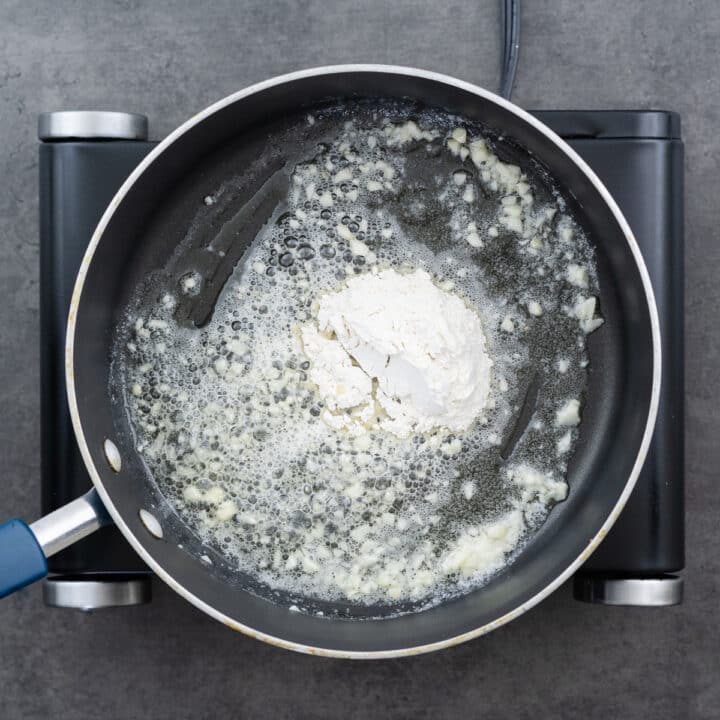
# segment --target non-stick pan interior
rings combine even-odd
[[[77,315],[74,360],[76,395],[84,437],[98,474],[113,506],[138,544],[180,587],[230,620],[290,643],[343,651],[383,651],[422,646],[467,633],[494,622],[522,606],[559,576],[586,548],[611,513],[630,476],[646,428],[653,380],[653,343],[647,300],[638,267],[621,227],[591,181],[548,137],[492,100],[435,79],[381,71],[320,74],[273,86],[224,106],[181,135],[146,168],[115,209],[97,247],[85,283]],[[220,566],[210,566],[187,553],[193,539],[178,525],[168,527],[162,541],[151,536],[139,520],[138,509],[163,506],[148,484],[121,419],[108,398],[108,372],[113,331],[136,287],[168,260],[197,212],[197,198],[210,194],[241,167],[273,161],[283,154],[268,145],[286,115],[332,98],[380,96],[411,99],[473,118],[504,135],[508,144],[526,148],[567,193],[567,197],[595,247],[605,327],[589,338],[590,372],[579,442],[569,469],[569,499],[555,507],[545,525],[510,566],[479,591],[429,610],[395,618],[360,622],[298,614],[227,583]],[[124,462],[122,472],[115,475],[104,460],[102,445],[107,436],[118,442]]]

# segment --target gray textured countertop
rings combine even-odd
[[[531,108],[664,108],[681,112],[686,145],[687,539],[686,603],[680,608],[657,610],[602,608],[573,603],[566,586],[524,617],[486,637],[441,653],[405,660],[360,663],[292,655],[228,631],[157,584],[152,606],[86,615],[43,608],[37,587],[0,603],[0,717],[5,718],[312,718],[408,717],[695,718],[720,717],[718,588],[720,574],[718,405],[719,401],[720,207],[716,180],[720,101],[720,5],[717,1],[527,0],[523,15],[523,47],[514,100]],[[362,60],[416,65],[495,87],[498,65],[496,2],[367,2],[178,2],[4,0],[0,5],[0,254],[0,401],[4,410],[0,441],[4,467],[2,515],[36,516],[39,503],[38,264],[36,114],[44,110],[84,108],[134,110],[150,115],[153,136],[160,137],[204,105],[253,81],[305,66]]]

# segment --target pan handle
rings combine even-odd
[[[48,571],[47,558],[85,537],[104,525],[109,524],[111,520],[94,487],[84,495],[29,525],[16,517],[0,525],[0,599],[45,576]]]

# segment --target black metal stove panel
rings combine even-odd
[[[83,141],[42,143],[40,147],[40,321],[41,343],[41,466],[42,512],[46,514],[72,500],[89,489],[91,484],[75,441],[66,396],[64,361],[64,351],[67,316],[76,275],[84,253],[97,223],[120,185],[152,147],[152,143],[133,141]],[[115,527],[106,527],[48,559],[49,573],[64,574],[150,572]]]

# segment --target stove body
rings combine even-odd
[[[662,338],[663,374],[658,420],[648,458],[628,504],[608,536],[575,577],[575,597],[585,601],[627,605],[671,605],[682,601],[682,579],[672,574],[684,568],[683,189],[683,152],[678,115],[659,111],[544,111],[534,113],[566,140],[587,161],[611,191],[632,228],[646,262],[657,299]],[[64,376],[64,346],[67,314],[77,269],[97,223],[119,186],[155,144],[147,140],[147,121],[140,116],[118,113],[49,114],[40,117],[40,179],[42,512],[47,513],[83,494],[91,485],[76,445],[68,410]],[[88,610],[149,601],[151,573],[114,526],[105,528],[51,558],[44,594],[47,605]]]

